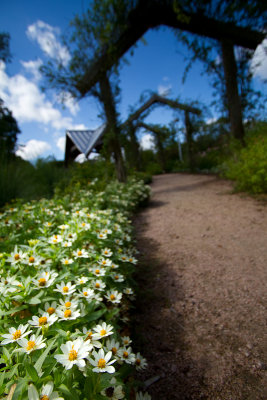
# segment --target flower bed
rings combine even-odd
[[[96,182],[92,182],[87,190],[81,190],[65,197],[36,201],[25,204],[16,203],[2,214],[0,219],[1,249],[0,259],[1,279],[0,283],[1,351],[0,398],[19,399],[42,400],[69,399],[150,399],[148,394],[137,393],[138,385],[133,378],[135,370],[141,370],[146,367],[146,360],[138,353],[134,352],[127,328],[131,301],[134,297],[132,274],[137,262],[131,236],[130,212],[149,197],[149,188],[140,182],[132,181],[125,185],[111,183],[104,192],[98,192]]]

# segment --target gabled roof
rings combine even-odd
[[[97,143],[100,139],[106,127],[105,123],[98,128],[94,130],[68,130],[67,129],[66,134],[71,140],[80,152],[81,153],[82,153],[87,157],[93,149],[97,144]]]

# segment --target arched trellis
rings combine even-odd
[[[120,125],[121,129],[125,130],[129,136],[131,143],[131,147],[133,154],[133,159],[135,163],[135,166],[138,170],[140,167],[140,161],[139,146],[136,135],[136,128],[144,128],[147,130],[149,130],[155,134],[157,139],[157,145],[162,166],[164,170],[165,161],[163,147],[160,138],[158,128],[154,127],[156,126],[146,124],[142,121],[138,120],[145,111],[149,110],[152,106],[157,105],[165,105],[169,107],[174,109],[178,109],[184,111],[185,122],[186,138],[188,145],[188,154],[190,166],[193,170],[192,140],[192,125],[190,119],[190,113],[194,114],[199,115],[201,114],[201,110],[197,108],[181,102],[163,97],[157,94],[152,94],[150,98],[128,117],[126,121]]]
[[[264,33],[259,32],[246,28],[237,26],[232,23],[226,22],[207,17],[201,13],[193,12],[189,13],[182,9],[182,6],[176,1],[145,0],[147,1],[138,0],[126,17],[123,25],[124,28],[109,35],[111,41],[102,48],[97,50],[99,55],[77,82],[76,89],[80,92],[81,96],[85,96],[96,83],[100,80],[101,76],[115,64],[148,30],[162,25],[196,34],[218,40],[221,44],[222,51],[222,55],[229,109],[229,115],[232,134],[242,141],[244,133],[242,121],[242,113],[237,82],[237,71],[236,62],[234,54],[234,45],[240,46],[251,49],[255,49],[263,40],[265,36]]]

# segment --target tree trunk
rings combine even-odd
[[[228,108],[230,124],[231,129],[231,133],[233,137],[239,140],[244,144],[244,130],[242,118],[242,112],[241,103],[238,91],[237,74],[237,67],[234,52],[234,47],[232,42],[228,41],[222,41],[221,43],[223,64],[225,80],[227,96]]]
[[[115,104],[109,80],[106,74],[103,74],[100,81],[101,99],[103,103],[107,121],[106,136],[107,142],[111,149],[114,156],[116,169],[117,179],[121,182],[126,182],[126,172],[122,155],[121,148],[119,140],[120,130],[117,121]]]
[[[193,172],[195,168],[194,156],[193,147],[193,128],[190,120],[189,113],[188,111],[185,111],[185,122],[186,134],[187,150],[187,154],[190,171]]]

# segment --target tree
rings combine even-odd
[[[238,139],[244,137],[240,101],[238,94],[235,59],[233,55],[233,44],[253,49],[264,40],[264,35],[261,31],[264,25],[264,13],[266,9],[260,0],[249,0],[246,4],[240,0],[234,2],[214,0],[178,0],[161,1],[163,0],[131,1],[129,7],[122,7],[124,2],[120,0],[107,0],[112,11],[124,9],[120,14],[120,18],[118,23],[113,19],[110,24],[106,18],[111,33],[98,49],[95,59],[77,81],[76,88],[84,96],[98,80],[103,70],[109,70],[122,57],[124,53],[140,39],[147,30],[162,25],[168,26],[177,30],[189,32],[202,36],[214,39],[222,44],[222,52],[228,101],[228,105],[232,132]],[[258,29],[253,31],[251,27]]]
[[[0,148],[5,152],[7,156],[11,156],[14,152],[17,139],[17,134],[21,132],[20,131],[18,127],[17,122],[13,116],[12,117],[12,112],[6,107],[4,107],[4,104],[1,98],[0,100]]]
[[[112,19],[109,8],[109,2],[95,1],[92,8],[81,16],[76,16],[70,24],[71,28],[70,33],[65,35],[63,42],[70,55],[70,60],[68,64],[59,59],[50,60],[46,65],[41,68],[44,76],[50,85],[62,93],[70,92],[78,100],[82,97],[80,91],[77,87],[77,83],[81,77],[93,61],[99,48],[107,39],[110,33],[109,24],[104,23],[107,15]],[[120,129],[118,121],[118,114],[116,110],[116,106],[119,90],[117,75],[117,70],[115,67],[109,71],[102,71],[97,82],[91,87],[85,96],[93,96],[98,99],[102,107],[103,113],[101,114],[106,119],[107,125],[104,135],[104,145],[110,150],[114,157],[116,168],[117,177],[120,182],[126,182],[126,172],[122,155],[120,141]]]
[[[10,157],[14,152],[17,139],[17,134],[21,132],[18,127],[17,122],[13,116],[11,111],[5,106],[3,101],[0,97],[0,146],[1,150],[6,156]],[[8,33],[0,33],[0,60],[8,63],[11,59],[10,46],[9,48],[10,37]]]

